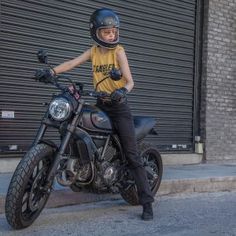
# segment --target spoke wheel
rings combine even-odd
[[[30,149],[26,154],[24,158],[19,163],[15,172],[14,173],[9,186],[8,191],[6,198],[5,212],[8,223],[15,229],[19,229],[27,227],[33,223],[43,209],[47,201],[50,194],[50,189],[45,189],[47,175],[52,163],[53,149],[47,145],[43,144],[38,144]]]
[[[162,159],[160,154],[156,147],[153,146],[147,143],[142,143],[138,146],[139,150],[139,154],[143,160],[145,168],[147,172],[147,175],[151,190],[154,196],[157,192],[160,186],[163,172],[163,168]],[[134,184],[125,189],[120,189],[120,193],[124,200],[128,202],[129,204],[133,205],[137,205],[140,203],[139,202],[136,185],[135,186]]]
[[[160,179],[162,176],[162,165],[160,165],[160,161],[159,158],[157,158],[158,155],[155,149],[149,149],[144,153],[143,157],[145,169],[146,169],[149,182],[151,190],[156,193],[157,191],[156,189],[158,184],[158,189],[160,184]],[[161,177],[160,175],[161,172]]]

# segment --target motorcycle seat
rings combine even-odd
[[[136,140],[138,141],[142,139],[152,130],[156,123],[156,121],[154,117],[136,116],[133,117],[134,121],[135,132]]]

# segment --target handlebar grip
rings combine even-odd
[[[102,98],[106,97],[110,97],[110,95],[108,93],[104,92],[89,91],[83,91],[82,94],[84,96],[89,96],[97,98],[101,98],[104,97]]]
[[[90,93],[92,92],[88,91],[84,91],[84,90],[80,92],[82,96],[91,96]]]

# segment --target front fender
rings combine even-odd
[[[38,143],[38,144],[42,143],[46,144],[51,147],[55,150],[56,150],[60,149],[58,147],[53,141],[45,139],[41,139]]]

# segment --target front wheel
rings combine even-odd
[[[5,210],[6,218],[9,224],[15,229],[20,229],[25,228],[31,225],[39,215],[43,209],[47,201],[50,194],[50,191],[45,190],[45,186],[48,173],[52,163],[53,151],[52,147],[45,144],[38,144],[30,149],[23,158],[18,165],[12,177],[8,190],[6,198]]]
[[[147,143],[142,143],[138,145],[139,156],[140,155],[142,159],[146,170],[149,183],[149,184],[154,197],[160,187],[163,171],[163,165],[161,156],[157,148]],[[128,188],[120,190],[120,193],[123,199],[132,205],[137,205],[139,204],[139,200],[137,192],[137,189],[135,185],[130,185]]]

